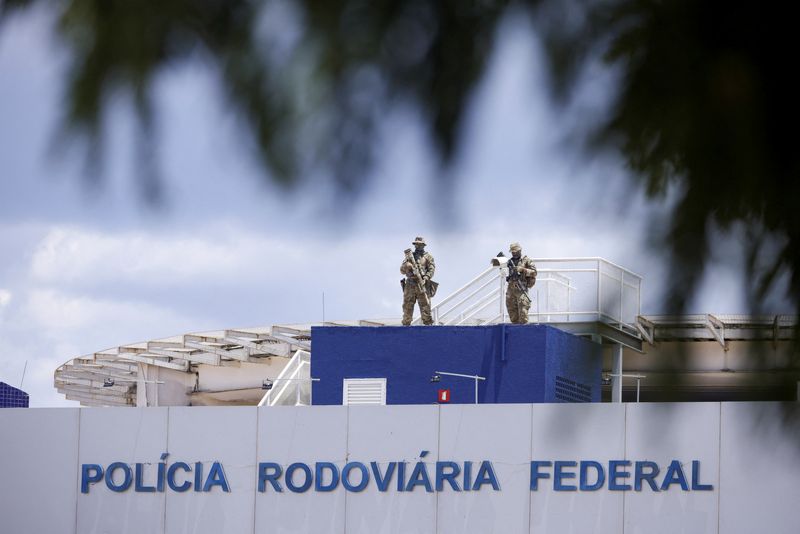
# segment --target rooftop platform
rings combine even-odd
[[[692,376],[689,398],[706,382],[720,383],[713,373],[745,372],[744,359],[728,357],[744,350],[768,351],[774,363],[767,372],[780,375],[781,387],[800,379],[800,370],[791,348],[798,318],[786,315],[758,316],[708,314],[673,317],[641,314],[642,276],[602,258],[534,258],[540,274],[531,293],[533,300],[529,319],[531,323],[548,325],[603,345],[606,375],[622,375],[622,353],[625,373],[651,373],[641,384],[644,389],[658,381],[658,373],[667,385],[667,373]],[[310,383],[301,382],[310,376],[313,326],[399,326],[399,317],[248,327],[193,333],[123,345],[74,358],[55,369],[54,386],[67,397],[87,406],[135,406],[234,404],[310,404]],[[453,293],[434,301],[433,313],[436,326],[482,326],[505,323],[505,268],[491,266]],[[695,356],[680,359],[673,357],[673,343],[690,348]],[[279,384],[265,397],[263,384],[277,380]],[[627,392],[631,389],[630,379],[619,377]],[[737,379],[728,376],[723,382],[734,388]]]

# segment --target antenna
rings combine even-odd
[[[20,382],[20,389],[21,389],[24,382],[24,380],[26,372],[28,360],[26,360],[25,363],[22,375],[22,378]]]
[[[324,327],[325,321],[325,294],[323,290],[322,295],[322,323]]]

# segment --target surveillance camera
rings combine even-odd
[[[431,377],[430,382],[432,383],[436,383],[440,382],[441,378],[440,375],[436,374],[435,374]]]
[[[273,387],[273,383],[271,380],[267,379],[265,379],[262,384],[262,389],[265,390],[271,390]]]
[[[111,387],[115,385],[115,380],[112,378],[105,378],[103,382],[103,387]]]
[[[503,251],[499,252],[497,256],[491,259],[491,265],[497,267],[503,267],[507,264],[508,258],[504,256]]]

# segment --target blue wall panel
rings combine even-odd
[[[587,385],[592,392],[591,400],[599,400],[601,353],[598,345],[545,325],[494,325],[455,327],[313,327],[312,332],[311,376],[322,379],[313,385],[313,404],[318,405],[342,404],[343,382],[344,378],[387,378],[387,404],[428,404],[436,402],[438,389],[450,389],[453,403],[474,403],[474,380],[443,376],[439,383],[430,383],[430,377],[437,371],[485,376],[486,380],[479,383],[479,403],[509,403],[560,402],[566,399],[556,397],[556,388],[551,384],[557,376]]]
[[[547,360],[545,367],[545,391],[544,402],[573,402],[582,401],[600,402],[601,396],[602,350],[600,345],[555,328],[548,327],[545,352]],[[560,388],[562,395],[557,395]],[[571,393],[577,389],[577,394]]]
[[[19,389],[0,381],[0,408],[29,407],[29,397],[27,393]]]

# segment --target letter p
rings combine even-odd
[[[104,476],[103,468],[97,464],[82,464],[81,481],[81,493],[85,494],[89,493],[89,486],[102,480]]]

